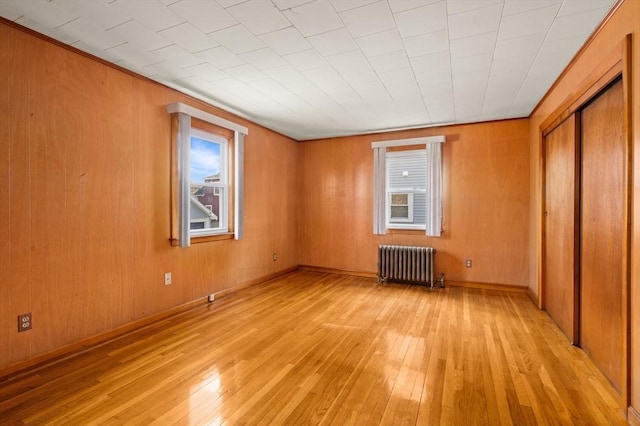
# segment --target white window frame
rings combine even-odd
[[[396,226],[402,228],[406,228],[407,224],[413,222],[413,207],[414,209],[413,201],[414,193],[410,191],[395,189],[392,190],[388,189],[387,192],[387,214],[386,216],[387,228],[392,228]],[[395,218],[392,217],[392,207],[397,206],[405,206],[404,204],[393,204],[392,199],[395,194],[407,194],[407,203],[406,205],[408,212],[408,214],[406,218],[397,217]],[[421,227],[424,229],[424,226]]]
[[[219,135],[196,128],[192,128],[190,132],[189,143],[193,137],[212,143],[220,145],[220,180],[214,183],[204,182],[198,182],[197,184],[203,187],[209,187],[214,189],[222,190],[222,196],[219,196],[218,220],[219,224],[218,228],[189,229],[190,237],[200,237],[228,233],[228,218],[229,210],[228,206],[229,194],[229,182],[231,177],[228,172],[231,168],[228,163],[229,156],[228,149],[229,145],[227,139]],[[191,174],[190,168],[188,173],[190,185],[194,183],[190,178]],[[193,221],[189,219],[190,223]]]

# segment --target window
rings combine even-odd
[[[386,168],[386,229],[396,228],[409,229],[425,229],[426,199],[426,150],[387,152],[385,160]]]
[[[190,236],[197,236],[210,235],[228,232],[228,168],[227,162],[228,154],[228,142],[224,137],[193,128],[190,134],[190,168],[189,172],[190,190]]]
[[[425,230],[427,236],[440,236],[442,220],[442,181],[441,144],[445,142],[444,136],[376,142],[372,144],[374,155],[374,234],[385,234],[387,229]],[[387,147],[394,147],[394,151],[387,152]]]
[[[248,134],[248,128],[181,103],[167,105],[167,110],[172,116],[171,207],[171,244],[175,246],[188,247],[192,242],[196,243],[229,238],[241,239],[243,231],[243,170],[244,136]]]

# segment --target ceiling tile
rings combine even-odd
[[[120,0],[110,3],[110,7],[117,11],[134,19],[139,23],[154,31],[159,31],[179,24],[185,21],[183,18],[177,15],[169,8],[156,0],[147,0],[125,1]]]
[[[453,105],[453,103],[440,103],[438,104],[428,104],[427,107],[431,121],[435,124],[438,123],[453,123],[455,119],[455,115]]]
[[[488,71],[491,67],[492,59],[492,54],[480,54],[476,55],[454,58],[451,59],[451,63],[454,77],[459,70],[464,71],[479,71],[484,70]]]
[[[224,7],[222,8],[227,8],[238,4],[243,2],[247,0],[216,0],[220,6]]]
[[[285,85],[290,82],[297,81],[304,79],[304,76],[292,66],[287,64],[279,67],[264,70],[263,72],[271,78],[276,81],[280,83]]]
[[[449,15],[453,15],[467,12],[491,6],[498,4],[502,5],[504,0],[447,0],[447,11]]]
[[[218,47],[197,53],[198,57],[222,70],[244,64],[246,61],[242,58],[236,55],[224,47]]]
[[[335,10],[340,13],[341,12],[353,9],[364,6],[369,4],[374,3],[381,0],[330,0]]]
[[[235,54],[240,54],[261,48],[265,46],[263,42],[241,25],[235,25],[235,26],[211,33],[210,36],[212,38]]]
[[[393,84],[388,84],[385,86],[387,90],[394,100],[399,101],[399,100],[407,102],[410,101],[416,101],[422,103],[424,103],[420,89],[416,81],[410,81],[406,82],[397,82]]]
[[[280,10],[271,3],[263,0],[251,0],[231,7],[226,10],[231,14],[249,30],[254,34],[258,35],[285,28],[291,25]]]
[[[414,74],[417,82],[421,85],[426,85],[443,83],[447,83],[451,85],[452,77],[450,68],[445,69],[424,71],[416,73],[414,70]]]
[[[611,0],[565,0],[562,5],[558,13],[558,17],[561,17],[585,12],[593,10],[606,9],[600,12],[604,16],[615,2]]]
[[[125,44],[119,45],[107,50],[108,53],[113,57],[120,58],[135,68],[142,68],[152,64],[161,62],[163,60],[159,56],[152,52],[148,52],[135,45],[126,42]]]
[[[451,57],[453,58],[473,55],[483,53],[490,53],[494,52],[498,31],[483,34],[452,40],[450,41]]]
[[[229,78],[228,74],[211,64],[207,62],[196,65],[187,67],[185,68],[189,73],[202,79],[205,81],[214,81]]]
[[[236,25],[238,22],[222,7],[218,4],[212,1],[192,0],[182,0],[169,5],[169,9],[198,28],[201,32],[209,33]]]
[[[550,6],[557,5],[561,4],[563,0],[505,0],[504,8],[503,12],[503,16],[506,16],[525,12]]]
[[[444,2],[444,0],[388,0],[389,5],[393,13],[403,12],[407,10],[414,9],[432,4],[440,2]]]
[[[308,3],[315,1],[316,0],[272,0],[273,3],[282,11],[289,9]]]
[[[348,31],[344,28],[338,29],[314,36],[308,37],[308,41],[314,46],[316,50],[324,56],[334,55],[335,54],[357,49],[358,46]]]
[[[56,0],[56,4],[68,10],[73,10],[77,15],[86,20],[92,22],[93,25],[106,30],[107,29],[125,22],[131,20],[131,17],[125,15],[109,6],[109,0],[96,0],[92,1],[80,0]]]
[[[171,81],[187,77],[191,75],[188,71],[179,67],[174,64],[164,61],[159,63],[150,65],[145,67],[151,75],[157,75],[163,78]]]
[[[390,95],[382,83],[378,81],[374,81],[372,82],[364,82],[353,86],[353,88],[358,94],[362,99],[368,102],[387,101],[391,101],[392,99]]]
[[[495,58],[505,58],[524,55],[534,58],[541,46],[545,38],[544,32],[539,34],[535,34],[503,40],[498,40],[496,44],[494,55]]]
[[[355,37],[360,37],[378,33],[385,31],[390,30],[395,28],[395,23],[393,17],[386,1],[380,1],[340,13],[340,17],[351,34]]]
[[[368,36],[356,38],[355,40],[363,53],[369,57],[393,52],[403,48],[402,40],[396,28],[392,30],[386,31],[377,34],[373,34]]]
[[[544,62],[549,60],[563,58],[563,62],[566,59],[563,65],[567,63],[573,56],[573,52],[577,51],[582,45],[584,36],[575,36],[573,37],[565,38],[557,40],[545,40],[540,49],[535,59],[535,62]],[[557,70],[558,75],[561,70],[561,68]]]
[[[345,81],[352,85],[360,83],[375,81],[379,81],[379,78],[377,74],[369,64],[366,67],[355,69],[351,71],[347,71],[340,73]]]
[[[545,40],[550,41],[563,39],[580,35],[585,36],[590,35],[600,22],[601,18],[608,10],[608,8],[590,10],[586,12],[578,13],[569,15],[561,16],[555,19],[549,31]]]
[[[373,68],[378,72],[390,71],[392,70],[405,68],[410,66],[409,61],[406,55],[406,52],[402,50],[398,51],[369,58],[369,61]]]
[[[3,5],[7,8],[18,14],[25,17],[22,21],[27,20],[33,22],[34,26],[53,29],[71,21],[78,17],[78,13],[71,11],[59,6],[55,3],[45,0],[32,0],[28,1],[20,0],[4,0]]]
[[[410,57],[421,56],[442,51],[445,51],[449,49],[449,41],[448,32],[445,30],[409,37],[403,39],[405,49],[409,58]]]
[[[517,56],[501,58],[494,58],[491,67],[491,72],[499,74],[508,74],[517,76],[521,79],[523,79],[534,60],[534,57],[527,55],[523,56]]]
[[[290,22],[294,24],[299,31],[306,37],[323,33],[343,27],[342,21],[328,0],[317,0],[311,3],[307,3],[283,12]]]
[[[499,30],[498,39],[503,40],[525,36],[534,34],[545,33],[549,30],[560,6],[558,5],[553,5],[542,8],[503,17]]]
[[[90,21],[83,18],[78,18],[59,27],[58,30],[63,31],[75,39],[84,41],[83,43],[96,49],[102,50],[123,44],[127,41],[116,34],[107,32],[102,28],[95,25]]]
[[[267,77],[264,73],[257,69],[253,66],[249,64],[245,64],[239,66],[225,69],[225,73],[245,83],[253,82],[254,81],[264,79]]]
[[[440,71],[451,71],[451,59],[448,51],[417,57],[410,58],[411,65],[415,73],[420,73]]]
[[[261,49],[245,53],[240,55],[244,59],[249,63],[261,70],[266,69],[273,68],[281,66],[286,65],[286,62],[279,56],[274,53],[270,48],[266,47],[266,48]]]
[[[12,5],[6,5],[2,3],[0,3],[0,16],[1,16],[8,20],[13,21],[14,21],[23,16],[23,12],[18,11],[18,10],[13,8]]]
[[[295,27],[290,27],[261,35],[258,37],[279,55],[284,55],[304,50],[311,48],[311,46],[307,40],[299,33]]]
[[[425,84],[420,85],[420,90],[425,100],[429,103],[440,103],[445,102],[451,99],[453,94],[453,90],[452,86],[450,82],[445,82],[447,83]]]
[[[411,67],[379,72],[379,76],[381,81],[385,86],[392,85],[398,81],[407,82],[416,82],[415,78],[414,73]]]
[[[136,21],[132,20],[105,31],[111,35],[117,36],[126,40],[130,43],[138,46],[147,51],[155,50],[170,45],[170,41],[164,38],[157,33],[150,30]]]
[[[445,29],[447,29],[447,14],[445,1],[397,13],[394,15],[397,26],[402,37],[409,37]]]
[[[219,44],[193,25],[187,22],[186,22],[159,32],[158,34],[190,52],[197,52],[213,48],[219,45]]]
[[[326,57],[326,59],[334,68],[334,69],[340,73],[351,71],[361,68],[366,68],[370,64],[360,50],[355,50],[353,51],[345,52],[338,54]]]
[[[309,50],[298,52],[291,54],[283,56],[283,58],[297,69],[297,70],[302,71],[320,67],[327,66],[328,64],[324,57],[318,53],[315,49],[309,49]]]
[[[164,60],[164,61],[171,62],[178,64],[183,68],[193,66],[202,63],[202,60],[196,56],[182,48],[176,45],[173,45],[156,50],[152,52]]]
[[[449,16],[448,25],[449,23],[449,32],[451,39],[458,39],[496,31],[499,29],[502,15],[502,4],[498,3],[485,7],[464,12]]]

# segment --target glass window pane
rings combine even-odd
[[[213,183],[220,182],[221,148],[219,143],[206,140],[198,137],[192,136],[190,142],[190,179],[192,183]]]
[[[391,206],[391,219],[408,219],[409,217],[409,207],[407,206]]]
[[[391,204],[394,205],[408,205],[408,194],[391,194]]]

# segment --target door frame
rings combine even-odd
[[[545,261],[546,232],[545,227],[546,195],[546,136],[573,114],[579,119],[580,110],[616,79],[621,78],[623,86],[623,131],[625,143],[625,161],[624,168],[625,184],[623,190],[624,210],[622,259],[622,324],[623,330],[622,343],[623,349],[622,358],[622,387],[619,402],[625,413],[630,402],[630,295],[631,251],[632,163],[631,101],[632,97],[631,73],[631,34],[628,34],[577,87],[571,95],[543,121],[539,128],[539,140],[541,144],[541,171],[538,190],[541,200],[538,215],[541,226],[538,241],[538,263],[540,270],[538,285],[538,307],[544,310],[546,280]],[[575,324],[579,319],[575,314],[579,308],[578,291],[579,277],[574,273],[574,336],[579,336],[579,325]],[[579,137],[579,129],[576,129],[576,138]],[[574,264],[579,260],[577,252]],[[576,221],[579,221],[579,216],[576,211]],[[580,164],[576,164],[577,170]]]

